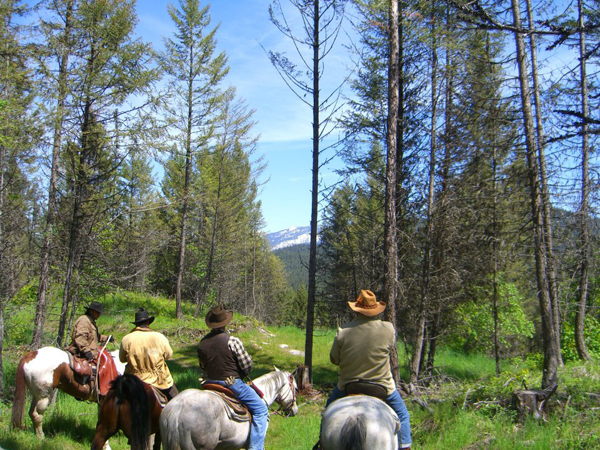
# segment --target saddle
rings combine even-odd
[[[159,389],[152,385],[150,385],[154,394],[156,399],[162,408],[164,408],[168,402],[169,400],[165,394]]]
[[[115,364],[112,355],[105,350],[98,353],[98,358],[91,363],[87,360],[69,353],[69,364],[75,375],[76,380],[81,384],[90,385],[90,395],[95,388],[96,372],[96,367],[98,367],[98,372],[97,376],[98,382],[98,386],[100,395],[106,395],[110,387],[110,382],[118,376],[118,372]]]
[[[374,397],[379,399],[385,401],[387,397],[387,391],[385,387],[377,383],[362,380],[358,380],[349,383],[345,385],[345,390],[348,395],[366,395]]]
[[[245,405],[237,399],[235,397],[232,391],[226,387],[215,383],[204,383],[202,386],[203,389],[217,396],[223,400],[227,406],[226,410],[230,419],[240,422],[250,421],[252,417],[249,411]]]

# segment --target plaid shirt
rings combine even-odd
[[[228,343],[228,346],[237,361],[240,368],[244,375],[248,375],[252,369],[252,360],[250,356],[245,349],[243,344],[240,339],[230,336]]]

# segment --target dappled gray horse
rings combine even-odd
[[[349,449],[380,450],[398,450],[398,439],[397,434],[400,428],[400,422],[396,414],[385,402],[374,397],[362,395],[344,397],[335,401],[329,405],[322,415],[321,448],[325,450],[345,450]]]
[[[213,392],[195,389],[188,389],[183,391],[167,404],[160,417],[160,428],[163,446],[167,450],[203,450],[236,449],[247,448],[250,429],[250,421],[236,421],[229,418],[226,402]],[[298,410],[295,393],[296,385],[294,378],[290,373],[276,370],[254,380],[254,384],[264,393],[264,400],[269,406],[276,401],[284,411],[296,416]]]

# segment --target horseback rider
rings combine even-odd
[[[377,301],[374,293],[369,290],[362,290],[356,302],[348,302],[349,307],[357,314],[354,320],[341,326],[338,330],[330,352],[330,359],[333,364],[340,367],[338,381],[326,403],[326,408],[334,401],[347,395],[345,388],[350,382],[361,381],[379,384],[385,388],[385,401],[396,413],[400,421],[400,429],[398,437],[399,448],[410,449],[412,443],[409,413],[397,389],[391,372],[390,359],[391,352],[396,351],[395,344],[395,333],[393,325],[389,322],[380,320],[377,316],[385,310],[386,303]]]
[[[131,332],[123,337],[119,352],[119,358],[121,362],[126,363],[125,373],[134,375],[144,382],[153,386],[162,392],[169,402],[178,392],[168,367],[166,361],[172,357],[173,353],[168,340],[162,333],[152,330],[149,325],[155,320],[154,316],[150,316],[144,308],[139,308],[132,323],[136,326]]]
[[[252,415],[252,422],[250,432],[248,450],[263,450],[268,424],[269,415],[267,406],[256,391],[242,380],[246,376],[252,371],[252,359],[245,349],[240,339],[230,336],[224,328],[230,323],[234,312],[225,310],[222,306],[218,305],[207,313],[205,322],[211,330],[200,342],[197,350],[200,368],[206,372],[208,378],[207,383],[219,384],[230,389],[236,398],[246,406]]]
[[[108,336],[100,334],[97,326],[96,321],[103,312],[103,304],[95,301],[93,301],[90,305],[86,307],[86,311],[84,315],[80,316],[75,323],[72,333],[72,339],[71,343],[66,350],[77,357],[86,359],[87,361],[92,362],[97,358],[100,344],[108,340]]]

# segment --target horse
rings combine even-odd
[[[223,399],[211,391],[194,389],[186,389],[167,404],[160,418],[160,427],[163,445],[165,450],[201,450],[238,449],[247,448],[250,430],[250,421],[238,421],[230,420],[227,411],[228,407]],[[292,374],[277,369],[254,380],[256,387],[265,394],[263,399],[268,406],[277,401],[283,411],[291,415],[296,415],[298,411],[296,400],[296,384]]]
[[[155,434],[153,450],[159,450],[161,444],[160,437],[159,420],[162,410],[162,406],[155,394],[152,386],[140,380],[137,376],[130,374],[125,374],[119,376],[111,382],[111,386],[108,392],[100,404],[96,429],[90,450],[101,450],[109,438],[121,430],[128,439],[132,450],[147,450],[149,446],[149,439],[151,434]]]
[[[398,439],[397,434],[400,429],[400,422],[395,412],[383,401],[375,397],[364,395],[351,395],[334,401],[322,413],[321,450],[398,450]]]
[[[60,390],[79,399],[87,399],[90,395],[90,385],[78,383],[69,364],[69,353],[55,347],[44,347],[35,351],[29,352],[21,358],[16,373],[14,402],[12,408],[12,418],[11,423],[14,428],[22,428],[22,421],[25,398],[25,388],[29,391],[32,397],[29,415],[33,423],[36,434],[40,440],[44,438],[42,423],[43,415],[50,403],[56,389]],[[119,362],[118,351],[111,352],[118,372],[123,373],[124,365]],[[97,396],[89,400],[98,401]]]

